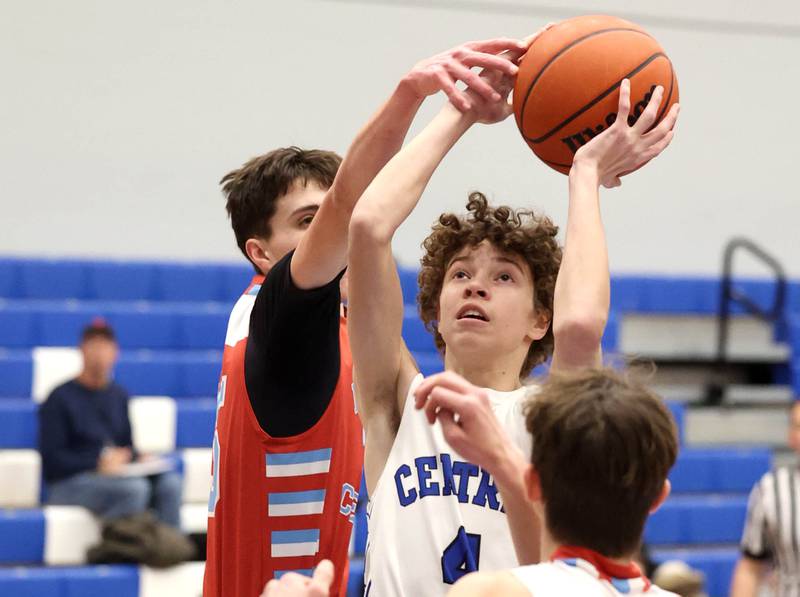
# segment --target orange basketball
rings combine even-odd
[[[631,84],[631,102],[630,125],[642,113],[655,87],[664,86],[664,94],[656,124],[666,115],[670,107],[678,101],[678,82],[671,63],[660,44],[641,27],[623,19],[601,15],[576,17],[559,23],[539,36],[521,62],[513,94],[513,103],[517,124],[525,140],[537,156],[549,166],[565,174],[569,172],[575,152],[583,145],[615,121],[619,98],[618,89],[622,80],[628,78]]]

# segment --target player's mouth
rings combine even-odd
[[[458,312],[456,318],[458,320],[472,320],[486,322],[490,321],[489,317],[483,309],[477,305],[473,304],[465,304]]]

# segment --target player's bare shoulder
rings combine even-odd
[[[468,574],[458,581],[448,593],[448,597],[493,597],[500,595],[511,597],[532,597],[532,593],[510,572],[481,573],[480,572]]]

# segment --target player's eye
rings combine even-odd
[[[453,279],[468,279],[468,275],[465,271],[461,270],[457,270],[453,275]]]
[[[513,277],[509,274],[507,273],[502,273],[496,278],[499,280],[503,282],[509,282],[513,281]]]
[[[305,216],[299,220],[298,225],[303,228],[304,228],[308,227],[313,220],[314,215],[308,214],[310,215]]]

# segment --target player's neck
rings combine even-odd
[[[541,542],[542,548],[541,553],[545,556],[545,560],[549,560],[553,558],[554,554],[558,554],[559,550],[570,547],[559,543],[552,539],[547,532],[543,530]],[[594,553],[611,562],[614,564],[625,567],[630,565],[633,560],[633,554],[626,557],[616,558],[612,558],[586,548],[582,548]]]
[[[448,350],[445,354],[445,369],[460,374],[471,383],[479,387],[488,388],[499,391],[512,391],[521,387],[519,375],[520,365],[517,359],[505,357],[493,358],[477,358],[473,356],[457,356]]]

